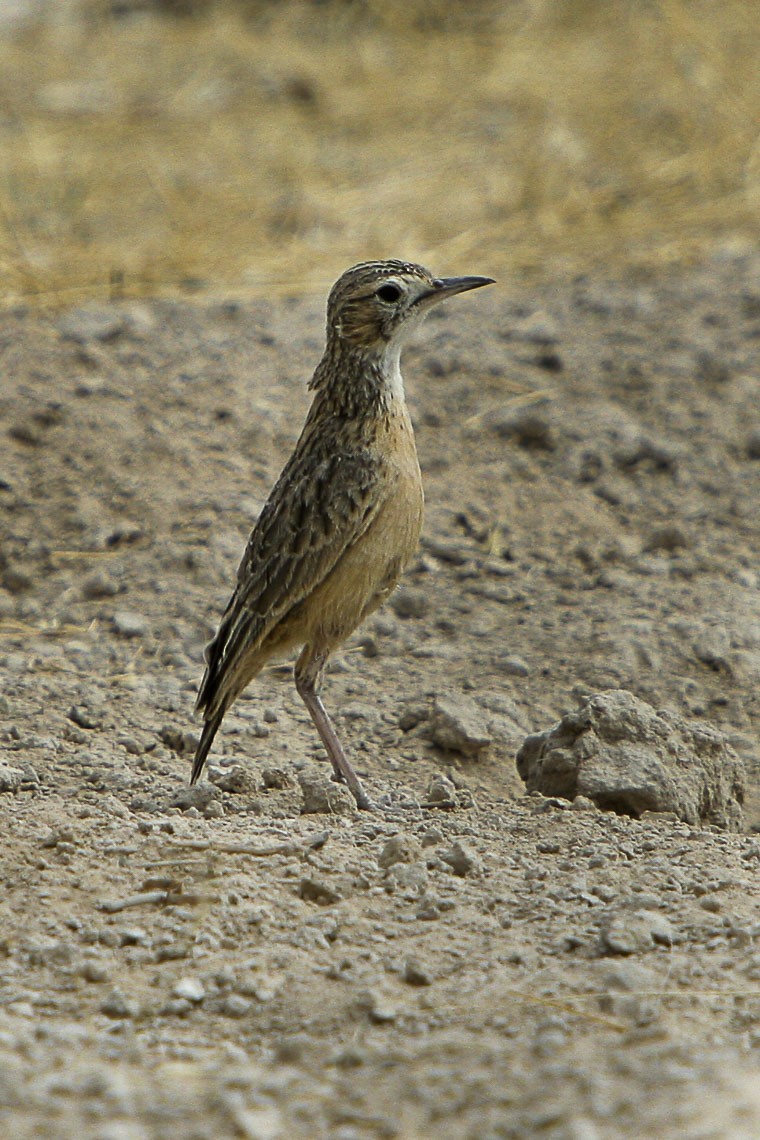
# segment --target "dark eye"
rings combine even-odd
[[[401,295],[401,290],[395,285],[391,284],[387,284],[380,287],[376,292],[376,296],[383,301],[389,303],[394,303],[398,301]]]

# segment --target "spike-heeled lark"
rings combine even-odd
[[[399,366],[402,345],[432,307],[450,296],[491,284],[489,277],[471,276],[437,279],[419,265],[390,260],[362,263],[346,271],[333,286],[328,299],[326,349],[309,385],[315,394],[297,445],[275,485],[252,532],[238,570],[236,586],[216,634],[206,650],[206,667],[195,706],[205,721],[193,764],[191,784],[199,778],[215,735],[227,710],[268,661],[302,647],[294,668],[295,683],[333,765],[335,776],[348,785],[360,809],[372,806],[345,753],[317,691],[329,655],[390,595],[417,548],[423,513],[423,485]]]

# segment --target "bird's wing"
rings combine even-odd
[[[300,462],[297,452],[282,472],[250,536],[239,570],[237,584],[215,636],[206,650],[207,667],[199,691],[196,709],[214,712],[229,693],[228,686],[243,658],[256,649],[275,626],[325,579],[345,551],[364,533],[384,502],[389,473],[376,453],[362,447],[352,451],[338,451]]]

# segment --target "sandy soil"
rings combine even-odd
[[[760,1135],[760,960],[758,759],[760,422],[757,411],[760,260],[729,251],[698,267],[634,279],[564,279],[545,286],[511,279],[432,318],[404,361],[429,503],[421,555],[390,604],[353,638],[329,674],[326,696],[380,813],[355,813],[334,784],[286,670],[271,669],[228,716],[213,754],[212,781],[187,791],[193,701],[207,640],[227,598],[246,534],[296,436],[307,404],[306,381],[321,351],[323,299],[248,303],[126,303],[88,307],[49,318],[24,310],[2,314],[0,623],[1,725],[0,1131],[6,1136],[131,1140],[457,1138],[752,1138]],[[513,758],[526,734],[548,728],[585,695],[613,687],[724,731],[748,768],[744,832],[735,835],[653,814],[634,819],[524,792]],[[436,701],[467,726],[462,752],[441,750],[426,715]],[[449,264],[435,272],[489,272],[487,264]],[[325,793],[329,814],[302,811]]]

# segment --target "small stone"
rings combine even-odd
[[[63,338],[80,343],[95,340],[102,342],[112,341],[124,333],[127,326],[125,314],[107,305],[93,303],[66,313],[58,322],[58,331]]]
[[[139,1012],[139,1007],[135,1002],[126,998],[119,990],[115,989],[104,999],[100,1006],[100,1012],[113,1019],[131,1019],[136,1017]]]
[[[382,868],[386,869],[397,863],[415,863],[421,856],[421,845],[414,836],[403,834],[398,834],[387,840],[378,858],[378,865]]]
[[[725,384],[731,377],[731,370],[728,363],[711,350],[703,350],[697,353],[695,365],[695,372],[697,379],[703,382],[713,384]]]
[[[120,610],[114,613],[111,620],[114,631],[120,636],[128,638],[133,638],[145,636],[149,629],[148,621],[140,614],[132,611]]]
[[[508,654],[503,656],[499,655],[494,656],[493,661],[494,668],[498,669],[502,673],[508,676],[528,677],[530,670],[528,665],[520,656]]]
[[[666,917],[656,912],[645,910],[620,909],[608,917],[600,932],[600,943],[603,953],[627,955],[641,953],[651,949],[655,944],[672,945],[674,941],[674,931],[672,925]]]
[[[231,1018],[238,1019],[246,1016],[252,1008],[252,1002],[240,995],[235,993],[227,995],[221,1002],[219,1009],[223,1015]]]
[[[451,847],[444,851],[439,853],[439,857],[452,871],[457,876],[464,877],[480,870],[481,865],[479,857],[466,845],[457,840]]]
[[[457,795],[455,786],[449,778],[442,774],[436,774],[431,778],[428,787],[424,806],[443,809],[452,809],[457,807]]]
[[[353,814],[357,809],[352,795],[347,787],[334,781],[328,776],[312,769],[299,773],[298,778],[303,798],[302,814]]]
[[[467,757],[476,757],[491,744],[491,737],[483,720],[482,712],[472,699],[460,694],[440,694],[435,698],[430,723],[430,739],[439,747],[449,751],[453,751]]]
[[[312,902],[322,906],[334,904],[341,900],[342,895],[339,891],[323,880],[305,876],[300,882],[298,892],[299,897],[305,901]]]
[[[25,773],[23,769],[19,768],[0,762],[0,793],[5,792],[15,793],[19,791],[25,781]]]
[[[282,790],[294,786],[295,781],[291,772],[287,768],[272,766],[267,766],[261,772],[263,787],[272,790]]]
[[[172,992],[175,997],[186,1000],[193,1003],[200,1003],[205,998],[205,989],[202,983],[199,979],[185,976],[179,979],[173,987]]]
[[[365,991],[357,996],[357,1005],[359,1009],[367,1014],[370,1021],[376,1024],[386,1024],[395,1021],[397,1017],[397,1010],[385,996],[371,991]]]
[[[402,587],[395,591],[390,600],[390,605],[398,617],[405,618],[422,618],[429,612],[430,604],[428,595],[421,590],[406,587]]]
[[[99,570],[85,577],[81,586],[81,593],[83,598],[92,600],[115,596],[122,591],[123,587],[112,578],[105,571]]]
[[[208,776],[215,786],[221,791],[233,794],[249,794],[259,790],[254,771],[247,766],[237,764],[228,768],[222,769],[213,769]]]
[[[681,550],[690,548],[692,544],[690,539],[684,530],[675,523],[660,526],[652,529],[644,545],[644,550],[650,552],[663,551],[667,553],[671,553]]]
[[[103,722],[103,713],[101,709],[85,704],[72,706],[69,710],[68,718],[80,727],[87,729],[95,729],[101,726]]]
[[[220,794],[217,788],[209,782],[188,787],[181,787],[170,799],[171,806],[179,808],[183,812],[194,809],[202,813],[206,810],[213,799],[218,799]]]
[[[413,956],[405,959],[402,976],[404,981],[411,986],[422,987],[431,985],[433,979],[429,968],[421,963],[420,960]]]
[[[109,972],[105,963],[95,960],[87,960],[82,965],[80,969],[80,975],[84,980],[94,984],[102,983],[108,981],[109,977]]]

